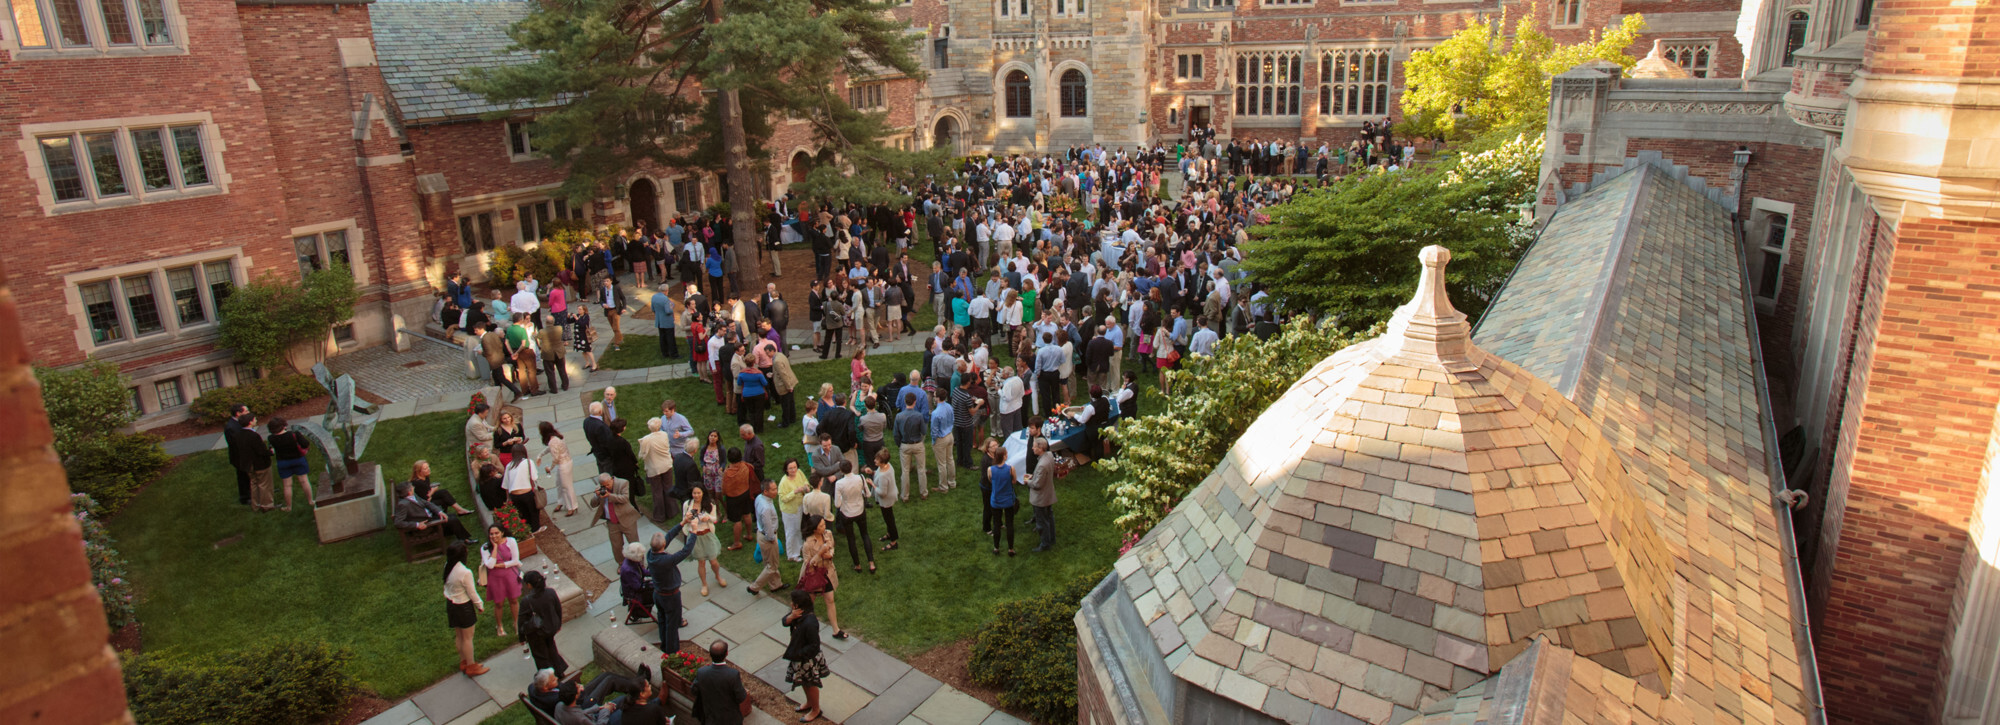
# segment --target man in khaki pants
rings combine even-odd
[[[940,400],[934,407],[930,417],[930,423],[933,450],[938,467],[940,483],[938,488],[942,492],[954,488],[956,484],[956,471],[954,441],[954,411],[952,405],[944,400]]]
[[[902,488],[906,496],[908,492],[918,492],[921,498],[928,499],[928,471],[925,464],[925,441],[929,432],[928,421],[922,413],[917,411],[915,395],[903,395],[901,402],[903,409],[895,418],[892,427],[893,434],[897,442],[903,474]],[[913,485],[908,479],[914,475],[918,479],[917,485]]]
[[[776,504],[777,484],[775,480],[766,479],[762,483],[761,493],[754,501],[754,517],[756,536],[763,560],[763,570],[747,589],[754,595],[767,591],[776,591],[787,587],[779,565],[784,553],[778,538],[780,523],[779,511]]]

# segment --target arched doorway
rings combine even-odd
[[[932,147],[950,149],[954,155],[959,153],[958,148],[959,134],[958,123],[955,117],[947,115],[938,118],[934,127]]]
[[[656,184],[649,179],[641,178],[631,182],[628,193],[628,204],[631,224],[636,227],[642,226],[648,231],[662,229],[658,213],[658,203],[659,195]]]
[[[809,173],[814,164],[813,158],[806,152],[802,150],[795,153],[792,157],[789,164],[790,183],[795,184],[803,181]]]

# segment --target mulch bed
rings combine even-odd
[[[183,421],[149,429],[144,432],[159,435],[168,441],[222,432],[222,423],[205,423],[191,417]],[[331,396],[323,395],[315,398],[288,406],[276,412],[255,411],[261,424],[270,420],[274,415],[291,420],[314,418],[325,415]],[[357,390],[357,396],[370,403],[381,405],[392,401],[364,390]]]
[[[111,633],[109,643],[115,650],[121,653],[137,653],[142,651],[143,643],[141,624],[136,621]]]
[[[552,514],[544,510],[542,515],[548,524],[547,529],[534,536],[541,552],[549,557],[563,573],[585,591],[588,599],[595,599],[609,587],[610,579],[593,566],[574,548],[560,528],[547,520]]]
[[[912,667],[997,709],[1006,710],[1000,703],[998,690],[973,682],[968,667],[973,638],[967,638],[936,647],[907,660]],[[1013,715],[1026,719],[1025,715],[1009,711]]]
[[[395,703],[376,696],[371,693],[364,692],[356,694],[349,702],[347,712],[338,719],[339,725],[357,725],[384,712],[393,707]]]

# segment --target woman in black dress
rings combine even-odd
[[[792,610],[783,620],[790,633],[790,639],[783,657],[789,662],[786,681],[794,686],[804,688],[805,704],[795,710],[803,714],[800,722],[811,722],[821,716],[819,701],[821,683],[830,670],[822,653],[822,646],[819,636],[819,623],[814,612],[813,594],[795,588],[790,594]]]
[[[502,470],[498,465],[486,464],[480,468],[478,474],[477,493],[488,511],[497,511],[507,500],[507,495],[503,484],[504,478]]]
[[[611,434],[606,451],[603,455],[608,466],[608,471],[615,477],[627,480],[630,484],[630,496],[639,497],[646,495],[645,479],[638,475],[638,466],[636,454],[629,440],[624,438],[624,432],[628,426],[627,420],[618,417],[609,424]]]
[[[494,431],[494,450],[498,453],[503,466],[512,464],[512,448],[517,445],[524,445],[526,441],[523,426],[517,421],[512,413],[502,412],[499,417],[499,424]]]

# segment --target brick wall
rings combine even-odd
[[[1845,508],[1825,605],[1815,636],[1830,712],[1849,722],[1910,722],[1919,711],[1936,719],[1934,696],[1951,601],[1966,542],[1965,534],[2000,393],[1993,352],[2000,349],[2000,289],[1990,283],[2000,271],[2000,225],[1959,223],[1906,216],[1895,230],[1893,265],[1888,268],[1872,359],[1866,361],[1865,398],[1850,396],[1848,405],[1859,412],[1851,455],[1841,446],[1846,482]]]
[[[1953,0],[1899,0],[1875,4],[1871,30],[1868,35],[1864,64],[1872,74],[1930,77],[2000,79],[2000,9],[1987,2],[1960,2]]]
[[[78,522],[72,517],[67,481],[53,448],[53,440],[39,391],[28,365],[35,356],[20,332],[27,329],[9,287],[6,270],[0,268],[0,419],[8,420],[8,435],[0,436],[0,464],[7,472],[7,494],[0,502],[0,579],[9,583],[0,593],[0,724],[90,725],[133,722],[127,710],[118,657],[107,643],[109,633],[98,594],[92,585]]]
[[[252,72],[261,90],[285,193],[288,226],[295,228],[354,219],[359,238],[350,240],[366,270],[363,304],[428,297],[428,282],[422,274],[428,260],[420,238],[413,169],[401,152],[402,132],[391,123],[390,94],[377,65],[356,63],[344,68],[339,40],[372,38],[367,6],[266,6],[238,7]],[[356,140],[356,116],[366,114],[366,140]],[[369,159],[369,166],[356,166],[357,158]]]
[[[220,163],[211,173],[227,172],[228,193],[48,216],[38,202],[29,169],[40,168],[40,158],[28,158],[13,140],[0,144],[0,212],[9,233],[0,236],[0,258],[13,264],[21,316],[39,322],[23,330],[35,361],[58,366],[82,361],[88,353],[77,340],[85,321],[65,307],[64,275],[178,255],[242,247],[249,272],[296,273],[285,222],[285,200],[260,97],[253,89],[234,3],[226,0],[186,0],[178,5],[186,20],[187,55],[8,61],[0,65],[0,117],[8,124],[40,124],[208,111],[225,146],[211,150]],[[144,341],[94,351],[130,371],[213,352],[212,335],[188,334],[175,341],[151,336]]]

